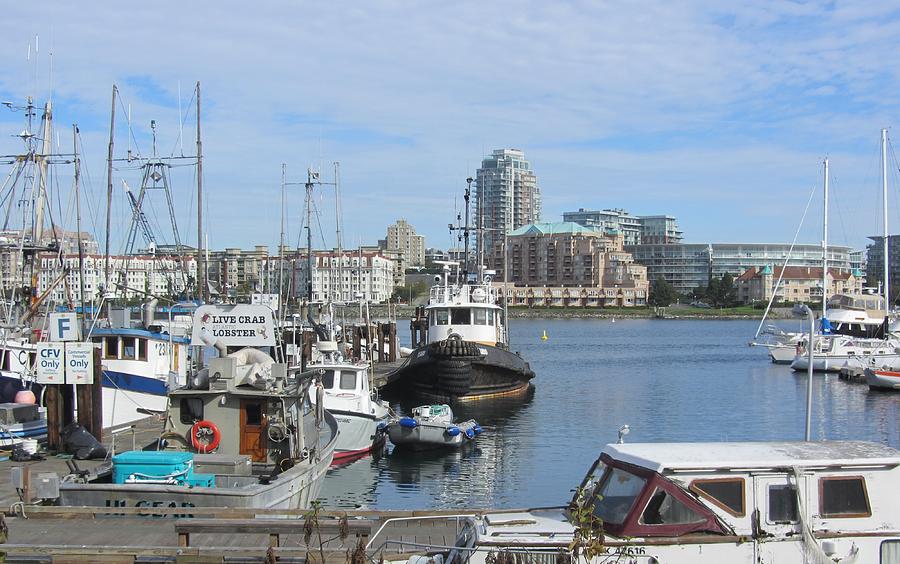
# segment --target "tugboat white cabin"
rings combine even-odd
[[[559,550],[569,548],[579,517],[589,515],[603,523],[604,553],[592,562],[703,563],[843,562],[900,564],[900,450],[868,442],[835,441],[831,442],[781,442],[614,444],[606,446],[567,508],[536,509],[525,512],[488,514],[468,521],[455,547],[444,560],[485,562],[492,552],[526,553],[537,562],[554,562]]]

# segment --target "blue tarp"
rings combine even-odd
[[[821,327],[821,333],[827,335],[832,334],[833,330],[832,326],[827,318],[822,318]]]

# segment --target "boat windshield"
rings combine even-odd
[[[646,483],[646,479],[629,472],[623,469],[614,467],[607,471],[597,484],[590,496],[588,503],[594,516],[609,524],[622,525]]]

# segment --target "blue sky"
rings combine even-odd
[[[155,120],[162,154],[193,150],[194,118],[189,106],[194,82],[201,81],[206,221],[212,248],[278,242],[281,164],[286,162],[289,181],[303,181],[307,167],[320,168],[330,181],[333,161],[340,161],[345,245],[373,244],[397,218],[404,217],[437,248],[453,243],[447,229],[466,182],[487,152],[504,146],[524,149],[543,191],[544,220],[559,220],[563,210],[619,207],[637,214],[675,214],[689,242],[790,242],[811,190],[822,185],[821,161],[828,155],[832,169],[831,242],[861,247],[869,234],[881,233],[879,139],[881,127],[892,128],[900,113],[900,6],[895,2],[767,2],[755,4],[649,1],[641,2],[373,2],[341,5],[303,2],[156,3],[125,6],[119,2],[15,4],[6,8],[0,27],[5,64],[0,79],[0,97],[16,102],[31,94],[43,102],[52,91],[61,148],[71,146],[71,123],[80,124],[93,226],[102,223],[111,85],[121,91],[115,152],[122,157],[128,148],[124,115],[130,106],[135,150],[150,154],[149,122]],[[194,242],[196,230],[193,169],[176,169],[171,173],[182,237]],[[115,174],[114,239],[120,245],[129,217],[119,186],[124,178],[133,188],[141,183],[136,171],[123,167]],[[13,153],[22,115],[0,108],[0,151]],[[333,244],[333,192],[327,187],[316,192],[326,244]],[[302,205],[300,186],[291,186],[288,201],[288,240],[297,241]],[[821,198],[818,194],[799,239],[809,244],[821,241]],[[893,155],[891,221],[900,230],[900,181]],[[153,204],[151,215],[163,224],[162,201]],[[184,135],[179,141],[179,86]]]

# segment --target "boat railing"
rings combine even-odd
[[[445,286],[441,284],[433,286],[430,290],[429,303],[440,303],[440,302],[464,305],[471,304],[494,304],[498,302],[500,298],[498,289],[490,284],[476,284],[454,285]]]
[[[467,513],[465,514],[439,515],[425,515],[406,517],[397,517],[385,519],[379,528],[371,537],[365,548],[367,553],[374,548],[376,552],[384,551],[389,545],[399,545],[402,552],[402,547],[409,547],[421,549],[428,548],[434,549],[439,548],[450,549],[454,547],[450,546],[437,546],[432,543],[426,544],[418,543],[400,539],[386,539],[374,547],[376,541],[381,533],[390,526],[402,523],[412,523],[424,521],[437,521],[435,520],[448,521],[453,520],[455,524],[456,537],[458,537],[461,530],[461,526],[464,521],[468,519],[477,518],[478,513]]]

